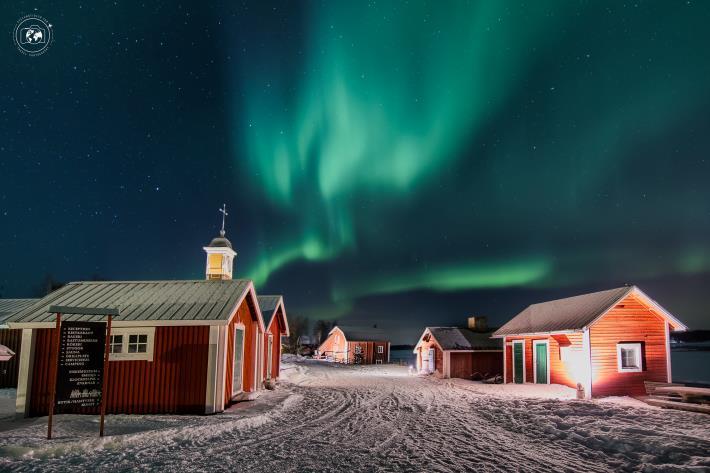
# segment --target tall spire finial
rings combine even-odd
[[[226,204],[223,204],[223,207],[218,210],[222,213],[222,227],[220,231],[220,236],[223,237],[225,236],[225,218],[228,214],[226,210]]]

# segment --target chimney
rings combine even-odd
[[[468,329],[479,332],[486,332],[488,328],[487,327],[487,322],[486,317],[480,316],[468,317]]]

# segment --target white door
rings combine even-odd
[[[233,376],[232,393],[233,395],[237,394],[243,390],[243,365],[244,343],[244,327],[236,327],[234,336],[233,359]]]
[[[428,362],[428,370],[431,374],[435,371],[435,349],[430,347],[428,357],[429,357]]]

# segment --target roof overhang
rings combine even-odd
[[[426,327],[419,340],[415,346],[413,350],[413,353],[417,353],[418,350],[421,345],[424,341],[424,337],[428,334],[430,335],[431,339],[433,339],[437,346],[443,351],[444,351],[440,344],[436,339],[431,331],[429,327]]]
[[[644,293],[641,289],[633,285],[633,289],[622,297],[617,300],[607,309],[588,324],[583,330],[587,330],[616,306],[617,304],[630,295],[633,295],[641,299],[645,304],[649,306],[662,317],[671,325],[673,331],[687,331],[688,327],[679,320],[654,300]]]
[[[585,329],[580,329],[576,330],[561,330],[545,332],[536,332],[516,333],[496,335],[495,333],[490,337],[492,338],[518,337],[525,336],[538,336],[563,335],[577,333],[582,333]]]
[[[238,309],[247,297],[250,297],[256,312],[258,326],[260,331],[264,334],[265,328],[263,318],[258,303],[253,283],[250,281],[247,287],[233,306],[230,312],[231,315],[226,319],[198,320],[112,320],[112,327],[157,327],[180,326],[225,326],[229,324],[238,311]],[[7,326],[11,329],[30,329],[53,328],[57,325],[54,321],[47,322],[8,322]]]
[[[282,296],[279,296],[279,300],[274,310],[274,314],[268,324],[265,328],[265,332],[269,331],[274,320],[278,314],[280,313],[283,320],[284,329],[281,333],[282,336],[290,337],[290,332],[286,314],[285,307]],[[281,311],[279,312],[279,308]]]

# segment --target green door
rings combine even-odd
[[[513,343],[513,361],[514,365],[513,369],[514,373],[514,383],[523,383],[523,343]]]
[[[548,371],[547,348],[547,343],[539,343],[535,345],[535,358],[536,362],[535,373],[536,373],[535,382],[539,384],[547,384]]]

